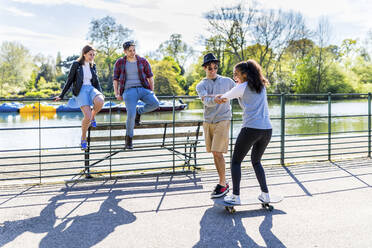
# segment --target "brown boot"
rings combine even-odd
[[[132,139],[133,138],[127,135],[125,137],[125,149],[133,149]]]

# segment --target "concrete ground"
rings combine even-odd
[[[285,167],[277,166],[265,167],[270,193],[285,196],[284,201],[275,205],[275,209],[271,212],[261,209],[259,205],[236,207],[237,213],[229,214],[222,207],[214,206],[209,197],[210,192],[217,182],[215,170],[186,174],[168,175],[87,182],[72,182],[64,184],[25,185],[21,186],[0,186],[0,247],[166,247],[315,247],[372,247],[372,159],[355,159],[331,163],[325,162],[302,164]],[[256,197],[259,192],[253,170],[249,168],[243,168],[241,197]]]

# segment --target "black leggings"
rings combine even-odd
[[[261,159],[264,152],[266,148],[270,141],[272,134],[272,129],[260,129],[248,128],[244,127],[246,128],[242,128],[238,136],[235,144],[231,166],[231,170],[233,186],[233,194],[240,195],[241,168],[241,164],[244,158],[247,154],[253,145],[251,156],[251,161],[258,181],[262,192],[268,193],[268,189],[266,183],[265,173],[261,163]]]

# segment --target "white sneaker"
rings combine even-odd
[[[236,205],[240,205],[241,204],[240,197],[241,196],[237,195],[231,194],[232,195],[228,195],[224,197],[224,201],[230,204]]]
[[[265,203],[269,203],[270,202],[270,198],[269,193],[262,192],[258,197],[259,200]]]

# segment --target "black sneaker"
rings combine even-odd
[[[227,182],[225,187],[220,185],[221,184],[217,184],[215,188],[211,194],[211,198],[216,198],[221,197],[225,195],[229,192],[229,185]]]

